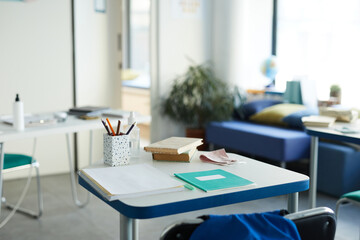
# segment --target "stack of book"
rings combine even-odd
[[[68,114],[77,116],[81,118],[87,119],[88,118],[96,118],[100,116],[101,116],[102,113],[111,108],[107,107],[89,106],[86,106],[82,107],[78,107],[70,108],[68,112]]]
[[[309,127],[329,127],[333,125],[336,119],[335,117],[321,116],[314,115],[310,116],[302,117],[302,121],[304,126]]]
[[[153,143],[148,146],[144,147],[144,151],[151,152],[154,160],[169,161],[173,161],[190,162],[197,149],[197,147],[203,144],[202,139],[200,138],[173,137],[171,137],[161,141]]]

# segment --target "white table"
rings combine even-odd
[[[319,138],[322,138],[347,142],[358,144],[360,144],[360,133],[341,133],[340,131],[334,130],[343,127],[347,127],[356,129],[360,130],[360,124],[359,120],[354,123],[346,123],[336,122],[333,126],[329,127],[306,127],[305,132],[311,136],[311,143],[310,166],[310,177],[309,200],[309,208],[313,208],[316,207],[317,180],[318,155],[318,144]]]
[[[86,120],[82,120],[73,116],[69,116],[65,122],[61,122],[54,124],[45,124],[42,126],[36,126],[27,128],[23,131],[17,131],[7,124],[0,122],[0,200],[2,196],[2,187],[3,179],[2,173],[4,158],[4,151],[3,151],[5,142],[18,140],[28,138],[34,138],[56,134],[66,134],[67,145],[69,165],[70,170],[72,193],[74,202],[77,206],[81,207],[88,204],[89,196],[83,204],[78,199],[76,190],[75,181],[74,165],[71,152],[70,139],[70,134],[79,132],[84,131],[90,131],[90,146],[89,150],[90,152],[89,159],[90,165],[92,160],[92,131],[98,129],[103,129],[105,133],[105,129],[100,120],[101,119]],[[109,118],[116,128],[118,119],[127,124],[127,119],[129,115],[129,112],[123,111],[123,118]],[[151,121],[151,116],[137,116],[137,123],[147,123]],[[0,214],[1,212],[1,200],[0,202]]]
[[[190,163],[153,161],[150,153],[142,152],[142,155],[136,159],[131,159],[130,164],[147,163],[170,175],[175,173],[201,171],[216,169],[222,169],[254,182],[256,184],[224,190],[220,190],[207,193],[199,189],[153,195],[141,197],[121,199],[114,201],[109,201],[101,197],[86,181],[79,177],[79,183],[84,187],[120,213],[120,239],[138,239],[138,224],[137,219],[147,219],[215,207],[281,195],[288,194],[288,211],[295,212],[298,208],[298,192],[307,190],[309,186],[309,177],[305,175],[238,155],[234,154],[229,154],[230,157],[246,162],[244,163],[239,163],[229,166],[220,166],[208,163],[204,163],[199,160],[199,156],[200,152],[195,155]]]

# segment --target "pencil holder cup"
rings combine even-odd
[[[111,166],[118,166],[125,165],[129,164],[130,155],[129,140],[129,136],[127,135],[112,136],[104,133],[103,138],[103,151],[104,163]]]

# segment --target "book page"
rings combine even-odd
[[[155,168],[147,164],[138,164],[134,165],[115,167],[100,168],[84,169],[82,170],[94,180],[102,187],[108,191],[112,195],[123,195],[155,191],[174,188],[183,186],[183,183],[177,180]]]

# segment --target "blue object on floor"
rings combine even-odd
[[[273,212],[247,214],[217,215],[209,215],[209,219],[208,219],[198,226],[192,234],[189,240],[198,240],[205,239],[209,240],[222,239],[262,239],[266,240],[275,239],[301,240],[296,226],[294,222],[281,216],[279,211],[275,211]]]
[[[351,192],[360,189],[360,152],[350,146],[342,145],[326,142],[319,142],[318,159],[318,181],[317,185],[318,191],[326,193],[333,196],[339,197],[348,192]]]

